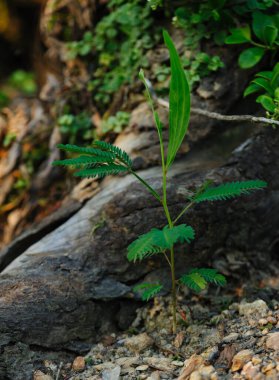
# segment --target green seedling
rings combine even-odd
[[[155,189],[133,170],[132,160],[127,153],[115,146],[102,141],[94,141],[91,147],[80,147],[73,145],[66,145],[60,144],[58,148],[80,155],[70,159],[55,161],[53,165],[62,166],[71,166],[78,170],[73,174],[78,177],[102,177],[113,174],[128,173],[135,176],[163,208],[166,218],[167,225],[161,229],[154,228],[139,237],[129,245],[127,257],[130,262],[137,262],[155,255],[159,255],[165,258],[170,268],[172,287],[172,306],[173,332],[176,333],[177,323],[176,315],[177,311],[177,288],[184,285],[197,292],[205,289],[207,285],[211,283],[222,286],[226,283],[225,277],[212,268],[192,268],[178,279],[176,275],[175,262],[175,245],[183,243],[191,243],[195,237],[194,229],[188,225],[178,223],[182,216],[195,204],[206,201],[227,200],[243,194],[247,194],[254,190],[261,189],[266,186],[266,182],[259,180],[253,180],[238,182],[226,183],[214,187],[209,180],[193,193],[183,209],[175,216],[171,215],[168,203],[167,184],[167,176],[187,131],[190,117],[190,91],[188,82],[176,49],[168,33],[164,30],[163,34],[165,43],[169,51],[171,67],[171,78],[169,99],[170,103],[168,147],[166,151],[163,142],[163,126],[155,109],[143,71],[140,71],[140,78],[145,85],[148,96],[148,101],[152,110],[160,144],[162,168],[162,188],[160,192]],[[143,300],[148,300],[158,294],[164,287],[159,283],[137,285],[136,290],[141,291]]]

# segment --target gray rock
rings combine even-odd
[[[116,366],[116,367],[110,370],[107,370],[103,371],[102,376],[102,380],[118,380],[120,377],[121,368],[120,366]]]
[[[247,317],[251,316],[256,317],[262,317],[266,316],[269,310],[269,309],[265,301],[261,300],[257,300],[251,303],[243,302],[239,304],[239,312],[241,315],[245,315]]]

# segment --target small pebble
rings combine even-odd
[[[150,367],[147,365],[142,365],[135,368],[137,369],[135,370],[140,371],[145,371]]]
[[[270,323],[274,325],[277,323],[277,319],[271,316],[270,315],[267,319],[268,323]]]
[[[170,363],[173,365],[179,367],[183,367],[184,363],[185,362],[175,360]]]
[[[264,318],[260,318],[262,319],[259,319],[258,324],[262,326],[267,325],[268,324],[268,320]]]
[[[84,370],[85,366],[85,361],[84,357],[80,356],[79,356],[75,358],[72,365],[72,369],[75,371],[79,372]]]

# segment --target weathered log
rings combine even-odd
[[[81,351],[88,343],[107,330],[119,327],[120,320],[123,328],[130,322],[131,316],[127,311],[127,303],[131,306],[130,311],[138,304],[131,292],[131,287],[146,275],[159,276],[165,268],[160,259],[155,257],[136,266],[126,261],[126,247],[136,237],[154,227],[163,227],[166,223],[162,209],[141,186],[130,176],[105,180],[101,185],[101,190],[78,212],[66,222],[32,246],[8,266],[0,276],[1,293],[0,304],[0,346],[2,353],[0,368],[0,378],[21,379],[21,377],[11,377],[7,361],[7,353],[20,344],[48,349],[63,349]],[[179,268],[186,268],[191,265],[201,264],[206,265],[214,260],[218,255],[237,250],[247,256],[254,255],[254,265],[261,266],[265,262],[274,258],[275,251],[278,247],[279,204],[278,151],[279,136],[277,131],[268,128],[247,141],[235,151],[228,163],[222,167],[208,168],[195,172],[187,167],[187,158],[174,165],[170,174],[169,201],[172,214],[178,213],[183,207],[188,188],[199,185],[205,178],[211,178],[217,182],[256,178],[265,179],[269,184],[268,189],[233,201],[198,205],[181,220],[195,227],[197,239],[185,252],[184,246],[177,253]],[[161,184],[159,167],[155,167],[142,173],[159,190]]]

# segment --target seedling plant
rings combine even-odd
[[[188,200],[184,208],[175,216],[171,215],[168,203],[167,185],[168,179],[168,174],[187,131],[190,117],[190,91],[188,82],[176,49],[168,33],[164,30],[163,34],[165,43],[169,51],[171,67],[171,77],[169,99],[170,104],[168,145],[166,150],[163,141],[163,126],[154,105],[143,71],[141,70],[139,76],[145,86],[148,97],[148,101],[152,110],[160,144],[162,175],[162,188],[160,192],[155,189],[133,170],[132,160],[126,152],[111,144],[101,141],[94,141],[91,147],[80,147],[75,145],[63,144],[57,145],[60,149],[78,154],[78,157],[55,161],[53,165],[62,166],[71,166],[78,170],[73,174],[78,177],[102,177],[126,172],[136,177],[147,190],[163,208],[167,223],[162,229],[153,228],[148,232],[140,236],[128,246],[128,252],[127,257],[129,261],[135,262],[150,258],[151,256],[158,255],[165,258],[170,268],[172,288],[172,306],[173,332],[176,333],[177,323],[177,288],[184,285],[197,292],[205,289],[207,285],[211,283],[222,286],[226,283],[225,277],[212,268],[193,268],[177,279],[175,264],[175,246],[179,243],[191,243],[195,237],[194,229],[190,226],[185,224],[179,224],[181,217],[195,204],[206,201],[226,200],[265,187],[266,183],[260,180],[254,180],[226,183],[215,187],[208,181],[195,191]],[[140,291],[143,300],[148,300],[161,292],[163,286],[159,283],[144,283],[136,286],[135,291]]]

